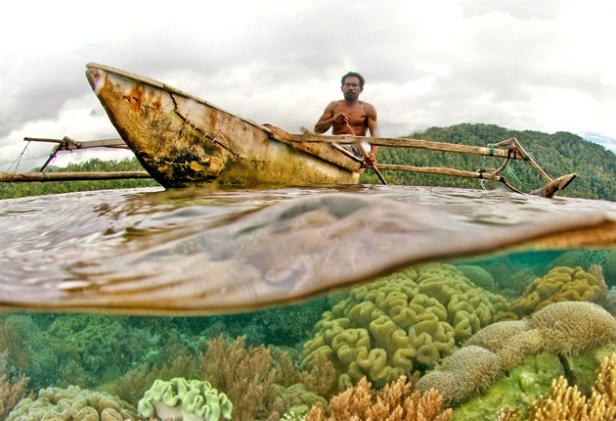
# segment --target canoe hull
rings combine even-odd
[[[357,183],[361,169],[359,164],[336,151],[329,145],[319,145],[320,150],[313,154],[295,146],[273,139],[268,128],[236,116],[206,102],[156,81],[105,66],[89,64],[86,76],[117,130],[148,172],[165,187],[179,187],[203,183],[214,183],[228,185],[263,185],[280,184],[291,185],[314,184]]]

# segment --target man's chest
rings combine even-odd
[[[365,123],[367,116],[365,108],[362,104],[356,104],[352,106],[347,105],[343,104],[338,106],[337,106],[334,112],[334,115],[341,113],[346,113],[349,117],[349,121],[352,125]]]

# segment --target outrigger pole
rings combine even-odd
[[[124,171],[102,172],[45,172],[46,167],[55,157],[58,152],[63,151],[69,151],[103,147],[105,148],[128,149],[128,147],[122,139],[105,139],[90,141],[77,141],[67,136],[61,139],[24,137],[24,141],[33,141],[40,142],[57,143],[46,161],[39,172],[0,172],[0,182],[37,182],[60,181],[75,181],[121,179],[152,178],[146,171]]]
[[[566,174],[554,179],[547,174],[526,151],[515,137],[493,144],[489,144],[485,147],[481,147],[407,138],[375,138],[363,136],[338,135],[330,136],[316,134],[309,132],[301,134],[290,134],[280,129],[269,126],[275,138],[281,137],[287,142],[301,142],[305,143],[314,142],[318,143],[349,144],[364,142],[377,146],[423,149],[445,152],[462,153],[496,157],[505,159],[502,165],[495,169],[481,169],[474,171],[463,170],[446,167],[422,167],[406,165],[378,163],[378,170],[393,170],[456,176],[492,180],[501,182],[512,191],[519,193],[524,193],[511,185],[502,173],[512,160],[522,160],[528,162],[531,166],[548,183],[541,188],[530,192],[531,194],[549,198],[553,197],[555,193],[564,189],[576,178],[576,173]]]

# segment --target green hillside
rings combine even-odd
[[[480,124],[461,124],[443,128],[435,127],[423,132],[409,134],[408,138],[423,139],[478,146],[485,146],[490,143],[496,143],[514,136],[544,169],[552,177],[574,172],[579,176],[561,195],[616,201],[616,155],[602,146],[587,141],[579,136],[566,132],[550,134],[534,131],[514,131],[494,125]],[[438,152],[415,149],[389,148],[382,147],[379,153],[379,162],[424,166],[445,166],[468,170],[498,167],[503,159],[472,155]],[[388,183],[397,184],[481,188],[480,180],[476,179],[396,171],[383,171]],[[504,174],[515,186],[525,191],[531,191],[542,186],[546,183],[526,162],[514,161],[509,166],[512,171]],[[362,178],[363,183],[379,183],[378,178],[369,170]],[[493,188],[499,183],[483,181],[486,188]]]

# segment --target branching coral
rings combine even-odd
[[[396,379],[401,375],[431,368],[454,350],[455,346],[483,327],[493,322],[506,306],[505,299],[475,286],[454,266],[441,264],[432,264],[410,268],[372,283],[352,289],[348,297],[335,305],[331,311],[325,312],[315,327],[315,337],[304,344],[304,366],[314,366],[316,357],[323,354],[333,363],[338,375],[338,390],[344,390],[365,376],[378,387]]]
[[[246,348],[245,337],[239,337],[234,342],[222,337],[208,341],[206,351],[201,354],[200,359],[202,370],[202,377],[206,379],[219,390],[224,391],[234,405],[234,417],[241,420],[266,419],[274,412],[288,409],[276,398],[276,385],[288,387],[295,383],[299,382],[301,377],[310,376],[306,373],[302,374],[295,369],[293,364],[285,353],[278,353],[274,356],[270,348],[263,346]]]
[[[442,409],[442,399],[438,391],[433,389],[423,394],[417,391],[411,392],[413,384],[406,382],[406,376],[402,376],[374,394],[371,385],[364,376],[357,385],[337,395],[330,400],[329,407],[329,414],[325,415],[323,409],[317,406],[313,407],[306,417],[306,421],[401,421],[406,420],[429,421],[446,421],[451,418],[452,409]]]
[[[594,421],[613,420],[616,416],[616,406],[607,402],[601,394],[595,393],[589,398],[584,397],[576,386],[569,386],[567,381],[563,376],[554,381],[549,395],[547,399],[543,398],[538,399],[529,409],[529,421],[549,421],[553,420],[588,421]]]

